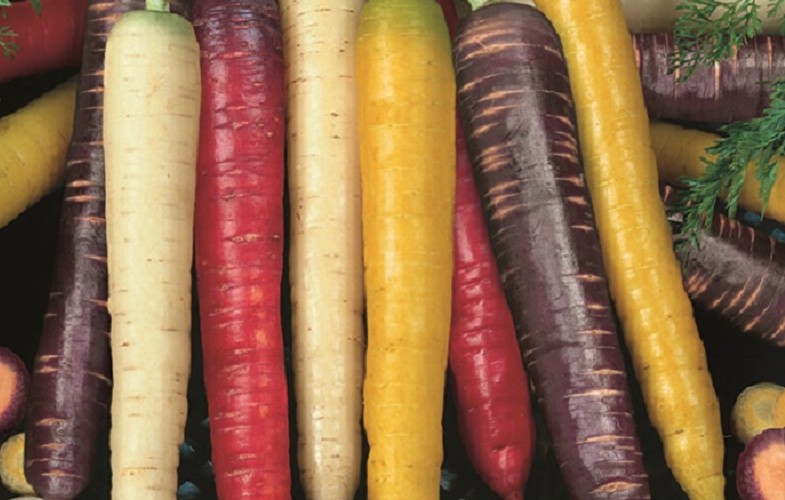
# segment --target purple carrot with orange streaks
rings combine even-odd
[[[455,45],[459,106],[501,279],[512,313],[523,356],[554,444],[554,451],[570,494],[576,498],[649,498],[648,481],[637,436],[624,359],[619,344],[589,194],[584,182],[568,76],[558,37],[545,17],[531,6],[499,2],[478,9],[461,26]]]
[[[785,347],[785,317],[782,313],[785,309],[785,244],[758,230],[721,213],[715,213],[709,233],[702,238],[700,248],[689,251],[684,277],[685,289],[693,301],[705,309],[726,318],[742,331],[772,344]],[[673,207],[679,201],[679,189],[661,182],[661,193],[666,206]],[[676,230],[681,221],[681,213],[672,211],[668,218]]]

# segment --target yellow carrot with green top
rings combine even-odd
[[[586,178],[592,199],[611,295],[615,303],[649,415],[663,442],[665,458],[675,477],[690,498],[712,500],[724,498],[723,441],[718,402],[707,366],[705,350],[699,336],[690,301],[682,286],[679,262],[673,250],[672,238],[658,192],[658,175],[649,135],[649,124],[631,42],[619,0],[537,0],[536,4],[550,20],[561,37],[574,99]]]
[[[368,340],[364,386],[364,421],[370,447],[368,462],[368,499],[439,499],[442,452],[442,405],[450,326],[452,262],[452,228],[455,181],[455,85],[448,30],[437,2],[418,0],[372,0],[362,9],[356,49],[364,259],[368,325]]]

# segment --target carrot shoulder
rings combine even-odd
[[[441,422],[450,325],[453,221],[455,178],[455,85],[448,31],[437,3],[419,0],[371,0],[362,9],[357,48],[358,113],[362,194],[362,213],[368,324],[368,342],[364,388],[364,419],[370,447],[368,462],[368,498],[438,499],[442,456]]]
[[[723,497],[724,479],[722,472],[723,442],[718,402],[708,370],[705,350],[699,336],[690,301],[682,285],[679,263],[673,251],[671,234],[659,194],[656,163],[650,144],[649,124],[631,42],[619,0],[538,0],[537,5],[551,21],[561,37],[575,101],[579,135],[587,182],[592,198],[612,298],[615,303],[649,415],[663,442],[666,461],[683,489],[694,499],[715,499]]]

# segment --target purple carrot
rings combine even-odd
[[[636,430],[623,355],[615,325],[590,198],[583,179],[572,98],[560,40],[545,17],[531,6],[498,2],[478,9],[461,26],[455,45],[459,107],[505,293],[509,301],[524,361],[535,387],[566,485],[574,498],[649,499],[648,481]]]
[[[699,122],[719,122],[724,123],[747,120],[760,115],[769,104],[771,83],[785,75],[785,38],[780,36],[754,36],[739,48],[733,56],[710,67],[699,67],[687,79],[682,79],[679,71],[670,72],[671,56],[674,50],[673,38],[670,33],[657,34],[633,34],[633,41],[636,58],[640,73],[646,105],[652,118]]]
[[[721,213],[715,213],[709,234],[701,238],[701,247],[690,251],[684,274],[685,289],[692,300],[703,308],[727,319],[742,331],[770,343],[785,347],[785,244],[764,233],[737,220],[729,218]],[[679,202],[679,190],[662,182],[661,193],[666,206],[675,207]],[[676,234],[682,218],[678,211],[671,210],[669,218]]]

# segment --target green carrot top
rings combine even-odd
[[[0,50],[2,50],[4,57],[12,58],[14,54],[19,48],[17,44],[13,41],[13,37],[18,36],[9,26],[0,25]],[[0,0],[0,20],[5,19],[6,15],[5,8],[11,6],[11,0]],[[41,4],[42,0],[30,0],[34,10],[40,14],[42,6]]]

